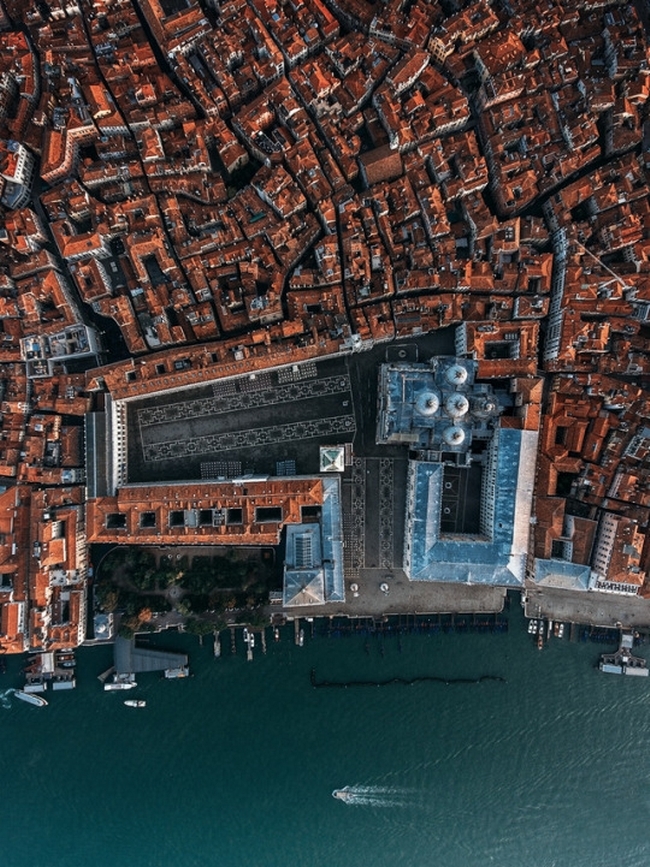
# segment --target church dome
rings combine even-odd
[[[424,391],[416,398],[416,409],[419,414],[423,416],[431,416],[435,414],[439,408],[440,402],[438,395],[432,391]]]
[[[497,414],[498,410],[498,404],[496,398],[491,395],[487,396],[485,395],[479,397],[473,401],[472,407],[472,411],[477,417],[485,418]]]
[[[445,401],[445,411],[453,418],[460,418],[468,412],[469,406],[469,402],[466,396],[460,393],[450,394]]]
[[[443,432],[442,438],[446,445],[452,447],[458,447],[462,445],[465,440],[465,433],[463,429],[456,425],[447,427]]]
[[[468,373],[466,368],[459,364],[454,364],[447,369],[445,373],[445,377],[450,384],[456,386],[462,385],[467,381]]]

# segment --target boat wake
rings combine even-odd
[[[344,801],[348,805],[377,807],[384,808],[396,808],[409,806],[415,790],[391,786],[347,786],[342,789],[335,790],[332,794],[336,799]]]

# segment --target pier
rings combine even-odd
[[[437,614],[428,616],[404,614],[381,618],[366,617],[353,619],[342,617],[330,617],[320,625],[317,634],[330,638],[350,637],[357,635],[376,638],[397,637],[409,634],[439,634],[480,632],[478,633],[500,633],[508,631],[508,619],[500,614]],[[294,628],[298,633],[298,629],[294,620]],[[315,630],[312,623],[312,635]]]
[[[642,676],[647,677],[649,673],[648,666],[644,658],[634,656],[631,652],[634,641],[634,637],[632,633],[622,633],[619,649],[614,654],[602,654],[599,666],[600,671],[607,673],[635,676]]]
[[[506,679],[498,675],[483,675],[477,678],[447,678],[425,675],[412,678],[403,678],[398,676],[382,680],[359,680],[339,681],[317,680],[315,670],[311,669],[310,681],[313,688],[343,688],[366,687],[379,687],[393,685],[402,685],[409,686],[420,683],[441,683],[446,685],[459,684],[480,684],[486,682],[492,682],[507,683]]]

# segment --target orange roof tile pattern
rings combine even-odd
[[[87,538],[90,543],[109,542],[128,544],[187,544],[278,545],[284,524],[301,522],[301,506],[321,506],[323,501],[322,479],[318,478],[292,478],[261,481],[244,480],[240,483],[185,483],[177,485],[126,486],[118,490],[117,496],[94,499],[87,503]]]
[[[0,232],[0,379],[2,383],[0,473],[24,506],[6,509],[22,516],[31,492],[73,490],[83,481],[79,419],[107,397],[123,400],[457,326],[457,351],[477,359],[480,378],[517,380],[513,422],[532,431],[543,417],[535,553],[541,558],[562,552],[585,565],[597,547],[604,514],[638,521],[625,546],[641,551],[638,563],[621,566],[612,553],[612,574],[647,575],[649,555],[646,483],[637,434],[646,428],[645,397],[650,367],[647,333],[650,316],[650,217],[648,199],[650,156],[644,135],[650,86],[645,22],[634,4],[512,1],[506,9],[479,0],[448,16],[441,4],[320,0],[289,4],[258,0],[229,0],[209,9],[192,0],[170,15],[161,0],[140,0],[146,31],[131,0],[53,0],[46,7],[5,0],[7,15],[0,37],[0,198],[4,204]],[[13,572],[25,569],[24,591],[2,591],[2,646],[71,640],[78,626],[60,621],[85,604],[78,590],[68,555],[81,549],[64,535],[51,539],[36,572],[17,553],[5,560]],[[110,364],[83,355],[68,329],[92,342],[95,331],[79,329],[88,316],[108,317],[123,346]],[[11,200],[12,184],[20,175],[29,191],[31,163],[43,182],[39,202]],[[554,384],[544,407],[540,372]],[[16,518],[8,540],[31,531]],[[64,519],[84,539],[83,520]],[[162,52],[174,74],[159,67]]]
[[[538,470],[534,555],[543,558],[565,556],[573,562],[591,565],[604,589],[610,589],[607,583],[623,587],[629,583],[648,596],[647,575],[649,566],[646,529],[650,518],[650,478],[644,459],[650,449],[650,403],[642,388],[596,373],[563,375],[554,378],[543,421]],[[604,544],[604,535],[616,540],[610,550]],[[603,534],[602,525],[610,526],[608,533]]]

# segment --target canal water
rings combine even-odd
[[[650,680],[602,675],[594,667],[606,646],[551,638],[541,652],[527,633],[519,607],[513,602],[508,632],[329,637],[307,629],[303,648],[293,644],[293,629],[285,628],[277,644],[270,638],[266,656],[256,643],[254,662],[247,663],[240,634],[234,657],[226,640],[222,659],[213,659],[211,641],[170,634],[158,640],[165,646],[189,651],[193,678],[169,682],[147,674],[127,697],[146,698],[147,707],[137,710],[123,706],[124,694],[103,692],[96,676],[111,664],[109,647],[80,650],[76,692],[49,694],[49,707],[38,709],[12,698],[8,688],[20,686],[20,659],[10,659],[0,682],[0,777],[2,781],[2,867],[232,867],[367,867],[487,867],[561,867],[646,867],[650,862]],[[470,680],[493,675],[479,683],[420,682],[410,685],[313,688],[310,678],[313,669],[316,682],[429,677]],[[348,803],[332,798],[332,790],[348,785],[355,796]]]

